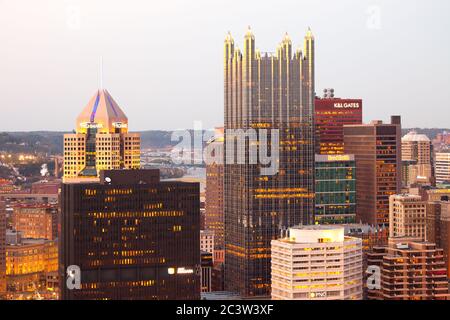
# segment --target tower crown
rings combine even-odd
[[[245,37],[245,38],[249,38],[254,39],[254,35],[250,26],[248,26],[247,31]]]
[[[286,32],[283,38],[282,43],[289,43],[289,44],[291,43],[291,39],[288,33]]]
[[[99,133],[104,133],[127,132],[128,124],[128,118],[111,96],[108,91],[104,89],[99,89],[93,96],[77,118],[76,123],[76,131],[79,133],[85,133],[88,128],[95,127]]]
[[[225,42],[230,43],[234,43],[234,41],[230,31],[229,30],[225,38]]]

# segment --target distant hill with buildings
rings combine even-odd
[[[37,131],[30,132],[0,132],[0,152],[23,153],[42,153],[50,155],[57,154],[62,154],[63,150],[63,136],[65,132]],[[176,145],[179,141],[171,141],[172,131],[156,130],[151,130],[147,131],[141,131],[141,147],[144,149],[150,148],[155,149],[169,148]]]
[[[0,152],[17,153],[34,153],[57,154],[62,154],[62,137],[65,132],[35,131],[33,132],[0,132]]]
[[[424,134],[428,136],[430,139],[434,139],[437,135],[438,133],[442,133],[444,131],[450,132],[450,129],[436,128],[406,128],[402,129],[402,136],[406,134],[410,131],[415,131],[420,134]]]
[[[34,131],[30,132],[0,132],[0,152],[25,153],[42,153],[50,155],[57,154],[62,154],[63,132],[41,131]],[[171,141],[172,131],[156,130],[150,130],[146,131],[141,131],[141,146],[145,149],[149,148],[156,149],[169,148],[176,145],[178,141]],[[450,132],[450,129],[436,128],[405,128],[401,130],[403,135],[412,130],[425,134],[431,139],[435,138],[437,134],[443,131],[447,131]]]

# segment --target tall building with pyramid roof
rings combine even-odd
[[[84,182],[90,180],[97,181],[101,170],[124,169],[136,169],[140,168],[140,135],[137,133],[128,133],[128,118],[107,90],[99,89],[92,97],[77,118],[75,127],[77,132],[64,135],[64,182]]]

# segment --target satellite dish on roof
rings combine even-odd
[[[110,183],[112,182],[110,181],[112,181],[110,177],[105,177],[104,181],[105,179],[105,182]]]

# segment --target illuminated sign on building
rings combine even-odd
[[[346,103],[336,102],[338,103],[334,103],[334,108],[345,109],[359,109],[360,107],[359,103]]]
[[[327,158],[328,161],[349,161],[351,160],[349,155],[328,155]]]
[[[113,127],[118,128],[127,128],[127,124],[125,123],[119,122],[115,122],[111,125],[113,125]]]
[[[316,136],[316,154],[324,155],[331,154],[329,155],[344,154],[344,136],[343,131],[344,125],[355,125],[362,124],[362,115],[363,103],[361,99],[322,98],[315,98],[315,114]]]
[[[168,273],[172,275],[173,274],[190,274],[194,273],[194,270],[192,269],[187,269],[183,267],[181,267],[177,269],[173,268],[168,268]]]
[[[311,298],[325,298],[326,296],[326,292],[311,292],[310,295]]]
[[[353,161],[355,160],[354,155],[350,154],[339,154],[335,155],[315,155],[315,161],[318,162],[330,162],[349,161]]]
[[[87,128],[85,129],[92,128],[103,128],[103,124],[90,122],[83,122],[85,123],[80,123],[80,127],[83,128]]]
[[[450,193],[450,189],[438,189],[434,190],[430,190],[429,193],[442,194]]]

